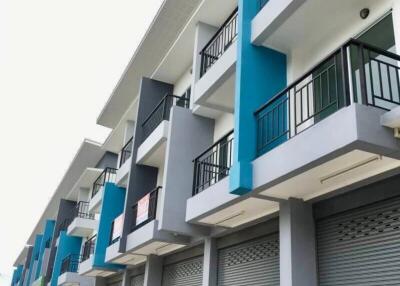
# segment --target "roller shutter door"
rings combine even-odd
[[[218,286],[279,286],[280,282],[279,267],[279,235],[277,234],[276,234],[261,238],[237,245],[219,250],[218,259]]]
[[[348,286],[355,285],[359,286],[384,285],[400,285],[400,203],[400,198],[395,198],[325,218],[317,221],[317,237],[318,261],[320,286],[335,286],[344,285]]]
[[[162,286],[202,286],[203,261],[203,256],[200,256],[186,260],[176,263],[164,266],[163,273]]]
[[[139,274],[141,275],[133,276],[131,279],[131,281],[130,286],[143,286],[144,284],[144,274]]]
[[[122,286],[122,277],[118,277],[118,278],[111,279],[107,281],[107,286]]]

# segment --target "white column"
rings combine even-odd
[[[399,54],[400,54],[400,1],[396,0],[394,0],[393,3],[393,8],[392,13],[393,21],[394,33],[396,45],[396,53]]]
[[[145,269],[144,286],[161,286],[162,281],[163,263],[163,258],[155,255],[149,255],[147,258]]]
[[[218,255],[217,249],[216,240],[215,238],[206,238],[204,242],[204,249],[203,272],[203,281],[202,286],[216,286],[217,284],[217,267],[218,259],[217,255]]]
[[[311,205],[300,200],[296,199],[291,199],[280,204],[280,256],[280,286],[317,286],[317,270],[316,253],[315,230],[315,226],[312,209]]]

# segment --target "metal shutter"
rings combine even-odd
[[[384,285],[400,285],[400,220],[400,197],[386,201],[381,202],[339,214],[317,221],[317,243],[320,286],[355,285],[359,286]]]
[[[203,261],[203,256],[197,257],[176,263],[164,266],[163,273],[162,286],[202,286]]]
[[[131,286],[144,286],[144,274],[140,274],[140,275],[135,276],[131,278],[130,285]]]
[[[218,286],[270,286],[274,285],[279,286],[280,282],[279,265],[279,237],[277,233],[276,234],[261,238],[227,248],[219,250],[218,259]]]

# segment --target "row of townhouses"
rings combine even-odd
[[[97,123],[113,130],[103,144],[84,141],[16,261],[11,286],[166,286],[279,285],[283,286],[400,285],[400,55],[400,15],[400,0],[165,0],[98,118]]]

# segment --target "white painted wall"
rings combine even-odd
[[[191,86],[192,82],[191,65],[185,72],[174,84],[174,89],[173,94],[179,96],[183,95],[187,89]]]
[[[393,10],[392,12],[394,29],[396,45],[396,50],[399,54],[400,50],[400,1],[396,0],[398,1],[394,1],[393,6]]]
[[[374,2],[372,6],[368,6],[370,9],[370,14],[368,18],[364,20],[360,18],[357,11],[355,11],[354,20],[345,25],[345,29],[336,30],[334,33],[329,33],[329,37],[323,34],[325,32],[321,30],[321,34],[315,33],[310,34],[309,37],[315,39],[309,39],[309,41],[314,44],[306,45],[307,39],[297,46],[293,46],[293,48],[288,55],[288,82],[289,84],[298,78],[310,69],[321,60],[338,48],[349,39],[357,36],[370,27],[385,15],[392,8],[394,1],[398,7],[399,5],[398,0],[380,0]],[[336,19],[335,21],[340,21],[340,15],[335,15]],[[315,37],[320,37],[321,39],[316,41]],[[333,15],[327,15],[327,17],[333,17]],[[316,45],[313,43],[315,42],[319,43]],[[396,23],[400,22],[398,19]],[[400,35],[397,36],[399,39]]]
[[[230,113],[222,113],[216,120],[215,118],[214,137],[214,142],[218,141],[221,137],[225,135],[234,128],[234,115]]]

